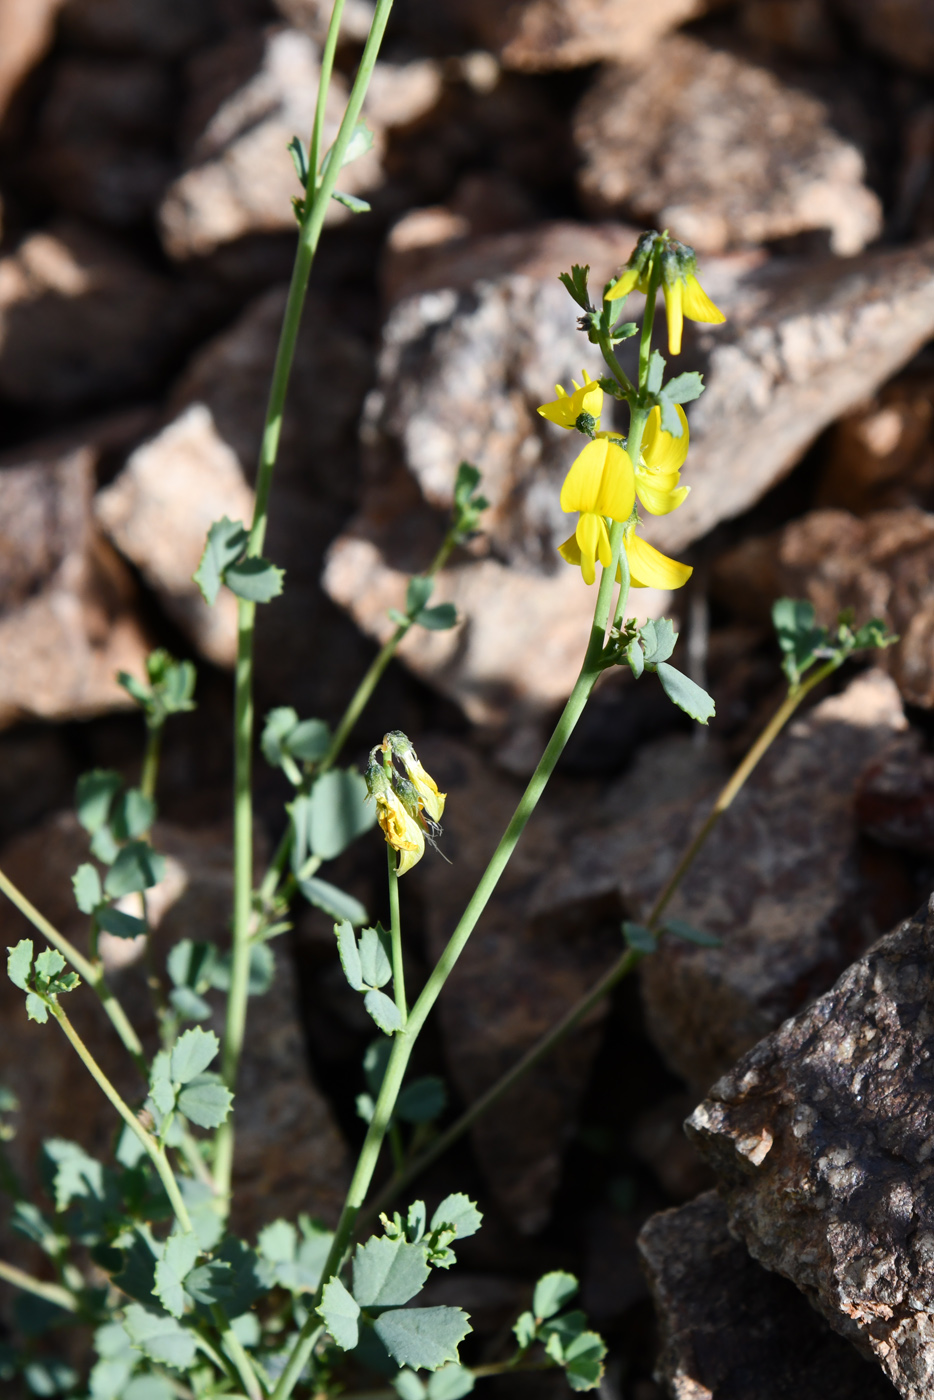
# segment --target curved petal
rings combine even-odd
[[[661,413],[657,405],[650,413],[643,438],[642,458],[646,466],[654,472],[676,472],[680,470],[687,456],[689,445],[689,430],[687,418],[680,405],[675,405],[676,411],[682,426],[682,434],[679,439],[661,428]]]
[[[602,438],[587,443],[573,463],[563,484],[560,496],[560,506],[563,511],[593,512],[598,509],[598,502],[609,443]]]
[[[592,512],[581,513],[575,533],[580,550],[582,575],[586,584],[592,584],[595,580],[595,562],[599,551],[602,564],[604,551],[603,545],[606,534],[606,527],[601,517]],[[605,545],[608,549],[608,538]]]
[[[556,395],[556,400],[538,407],[537,411],[539,415],[565,428],[572,428],[576,421],[577,413],[572,414],[573,402],[572,397],[568,395],[561,385],[555,385]]]
[[[619,522],[626,521],[631,514],[635,501],[635,476],[631,460],[627,452],[615,441],[605,440],[606,454],[597,502],[595,508],[601,514]]]
[[[683,305],[684,283],[679,277],[672,285],[664,284],[664,291],[669,344],[669,353],[674,354],[679,354],[681,349],[683,322]]]
[[[709,298],[694,275],[690,273],[685,280],[683,298],[683,314],[694,321],[717,324],[724,322],[726,317]]]
[[[632,587],[651,587],[668,590],[682,587],[693,572],[692,568],[666,556],[632,532],[624,542],[630,565]]]
[[[576,538],[576,531],[558,547],[558,553],[565,561],[573,566],[581,566],[582,561],[581,550]]]
[[[609,289],[606,294],[606,300],[614,301],[626,297],[634,288],[639,279],[639,269],[629,267]]]
[[[641,476],[636,480],[636,491],[640,501],[647,511],[654,515],[662,515],[667,514],[679,507],[690,493],[690,486],[676,488],[676,481],[669,487],[660,487],[654,479]]]

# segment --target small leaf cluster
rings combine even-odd
[[[364,994],[364,1007],[380,1030],[390,1036],[403,1027],[403,1020],[396,1003],[380,989],[392,980],[391,935],[380,925],[363,928],[357,936],[350,923],[346,920],[334,926],[339,957],[347,982],[353,990]]]
[[[91,837],[91,852],[101,864],[109,867],[102,882],[98,869],[89,862],[81,864],[72,879],[76,902],[81,911],[92,916],[97,926],[119,938],[132,938],[147,931],[146,919],[117,908],[113,902],[133,894],[141,894],[161,881],[165,874],[165,859],[153,849],[146,837],[155,818],[155,803],[138,788],[125,788],[121,776],[114,771],[97,769],[80,776],[76,788],[76,807],[78,820]]]
[[[221,587],[225,584],[238,598],[255,603],[267,603],[282,593],[285,572],[261,556],[248,554],[249,534],[241,522],[233,522],[225,516],[210,526],[202,558],[193,577],[209,607],[215,603]]]
[[[355,126],[341,164],[342,168],[363,155],[373,147],[374,135],[364,121],[359,121]],[[290,154],[300,183],[307,196],[309,189],[310,172],[306,147],[298,136],[294,136],[287,148]],[[354,213],[368,212],[372,208],[368,202],[356,196],[335,189],[330,197]],[[292,203],[297,220],[300,224],[304,221],[308,208],[307,198],[293,196]],[[321,165],[316,187],[320,185],[333,159],[333,145],[325,155]]]
[[[458,1363],[458,1345],[471,1330],[468,1315],[457,1307],[407,1307],[427,1283],[432,1267],[449,1267],[454,1260],[452,1243],[475,1233],[483,1219],[473,1202],[458,1192],[442,1200],[428,1224],[425,1203],[417,1200],[410,1207],[404,1220],[398,1213],[391,1222],[383,1217],[384,1235],[372,1237],[354,1250],[349,1288],[336,1274],[326,1283],[318,1311],[338,1349],[353,1352],[366,1343],[366,1334],[372,1332],[380,1345],[399,1366],[435,1372],[449,1363]]]
[[[881,619],[875,618],[857,628],[852,610],[840,612],[834,629],[817,624],[814,606],[809,600],[782,598],[773,603],[772,618],[782,656],[782,667],[793,691],[800,686],[807,672],[819,662],[831,663],[834,669],[860,650],[885,649],[898,641],[898,637],[889,631]]]
[[[406,608],[404,613],[394,609],[390,610],[390,619],[398,626],[420,625],[431,631],[448,630],[456,625],[458,620],[455,606],[450,603],[444,603],[429,607],[427,605],[434,589],[435,580],[432,576],[416,575],[409,580],[406,596]]]
[[[668,659],[673,653],[678,637],[671,619],[648,620],[642,627],[630,620],[622,627],[611,632],[607,656],[607,664],[627,664],[637,680],[647,671],[657,673],[663,689],[671,702],[699,723],[706,725],[715,713],[715,703],[703,688],[670,664]]]
[[[66,960],[56,949],[46,948],[33,960],[33,940],[25,939],[8,951],[8,975],[15,986],[26,992],[26,1009],[29,1019],[43,1024],[47,1021],[50,1007],[56,1007],[59,995],[75,990],[80,980],[75,972],[64,972]]]
[[[144,712],[148,726],[153,729],[161,727],[169,715],[190,711],[196,707],[193,697],[196,679],[195,666],[189,661],[177,662],[164,648],[151,651],[146,660],[148,686],[124,670],[117,673],[118,682]]]
[[[219,1050],[219,1041],[215,1034],[200,1027],[193,1027],[182,1033],[170,1050],[159,1051],[153,1060],[146,1106],[153,1116],[156,1131],[161,1141],[169,1141],[169,1134],[177,1114],[205,1129],[214,1129],[226,1120],[234,1098],[217,1074],[207,1070]],[[173,1144],[178,1142],[178,1133],[172,1139]]]
[[[591,302],[588,284],[590,267],[574,264],[570,273],[559,273],[559,279],[583,313],[578,322],[579,327],[593,344],[605,344],[609,346],[632,337],[637,333],[638,328],[635,322],[624,322],[619,318],[623,303],[607,301],[605,294],[612,283],[606,284],[601,309],[597,310]],[[621,387],[614,379],[609,382],[610,391],[619,397],[623,396]]]
[[[535,1286],[532,1309],[520,1315],[513,1329],[517,1339],[520,1357],[536,1344],[543,1344],[546,1356],[563,1369],[569,1385],[575,1392],[596,1389],[603,1375],[606,1347],[600,1335],[588,1329],[586,1315],[578,1310],[562,1311],[578,1290],[578,1281],[572,1274],[555,1270],[541,1277]]]
[[[481,473],[477,467],[466,461],[461,461],[458,466],[454,489],[452,515],[449,531],[449,536],[455,545],[463,544],[478,531],[481,514],[490,506],[488,500],[478,492],[481,480]]]

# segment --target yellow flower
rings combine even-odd
[[[661,410],[657,406],[652,409],[644,433],[640,461],[635,470],[636,493],[645,509],[655,515],[666,514],[679,507],[689,493],[690,487],[679,487],[680,470],[686,458],[689,445],[689,430],[686,416],[680,405],[675,405],[682,428],[681,438],[676,437],[661,428]]]
[[[623,543],[629,565],[630,575],[630,586],[635,588],[648,587],[667,590],[673,590],[684,585],[693,572],[692,568],[666,556],[635,534],[635,523],[625,531]],[[583,554],[576,537],[573,535],[559,547],[559,553],[570,564],[583,567]],[[617,571],[617,582],[621,582],[621,570]]]
[[[424,832],[416,819],[409,814],[397,794],[387,785],[386,789],[375,793],[377,808],[377,819],[387,841],[400,855],[396,873],[401,876],[414,866],[424,854],[425,844]]]
[[[567,512],[579,511],[580,515],[574,538],[580,556],[574,561],[580,564],[585,582],[591,585],[595,579],[595,563],[597,558],[604,567],[610,566],[612,558],[606,518],[621,522],[628,520],[635,502],[635,480],[631,460],[619,443],[607,437],[600,437],[588,443],[575,460],[563,485],[560,498],[561,509]]]
[[[545,418],[567,429],[573,429],[582,413],[588,414],[598,425],[603,403],[603,391],[598,382],[591,380],[586,370],[582,370],[584,383],[580,385],[573,381],[574,393],[569,396],[561,385],[555,385],[557,397],[555,401],[538,407],[537,412]]]
[[[645,293],[648,289],[648,280],[643,269],[636,267],[628,267],[606,293],[606,300],[612,301],[624,298],[635,289]]]
[[[683,323],[684,317],[699,322],[717,324],[725,321],[725,315],[717,308],[704,291],[695,275],[696,260],[692,257],[685,259],[666,252],[662,257],[662,282],[665,298],[670,354],[680,354],[681,348]]]
[[[421,805],[434,823],[439,822],[444,810],[446,794],[440,793],[436,783],[423,767],[415,754],[414,747],[402,752],[398,755],[417,794]]]

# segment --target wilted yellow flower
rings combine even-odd
[[[573,381],[574,393],[569,396],[561,385],[555,385],[557,397],[555,401],[538,407],[537,412],[545,418],[567,429],[573,429],[582,413],[589,414],[598,425],[603,403],[603,391],[598,382],[591,380],[586,370],[582,370],[584,383],[580,385]]]
[[[397,874],[401,876],[414,866],[423,857],[425,846],[425,836],[419,822],[409,814],[398,795],[388,785],[385,789],[374,794],[377,806],[377,819],[387,841],[399,854]]]
[[[433,822],[439,822],[444,810],[446,794],[440,793],[434,780],[421,764],[414,750],[411,746],[407,751],[396,751],[418,796],[420,803]]]
[[[631,460],[619,443],[607,437],[600,437],[588,443],[575,460],[562,487],[560,505],[565,512],[580,511],[580,516],[574,538],[580,554],[575,562],[580,564],[585,582],[591,585],[595,579],[595,562],[598,558],[604,567],[608,567],[612,559],[606,518],[621,522],[628,520],[635,502],[635,480]]]
[[[662,286],[664,290],[670,354],[679,354],[681,350],[683,323],[684,317],[700,322],[716,324],[724,322],[726,318],[705,293],[696,276],[696,260],[692,253],[688,258],[665,252],[662,256]]]
[[[625,531],[623,543],[629,566],[631,588],[650,587],[668,590],[679,588],[686,582],[693,572],[692,568],[666,556],[635,534],[635,523]],[[584,561],[582,551],[576,536],[572,536],[559,547],[559,552],[566,562],[583,568]],[[621,582],[621,570],[617,571],[617,582]]]

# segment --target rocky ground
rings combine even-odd
[[[718,949],[668,943],[424,1181],[427,1195],[470,1189],[488,1214],[448,1295],[474,1314],[476,1358],[491,1358],[538,1272],[561,1265],[581,1275],[584,1307],[612,1345],[606,1400],[842,1400],[931,1394],[934,1340],[930,983],[934,810],[934,8],[916,0],[397,0],[366,108],[375,147],[341,182],[373,207],[357,218],[335,204],[321,244],[284,427],[266,552],[286,570],[286,591],[260,615],[258,710],[282,704],[333,721],[390,626],[386,614],[437,547],[460,459],[476,461],[490,505],[482,535],[452,559],[437,588],[465,619],[452,633],[413,632],[352,737],[356,758],[388,728],[405,728],[449,796],[444,864],[430,853],[404,885],[412,985],[444,942],[511,809],[577,669],[593,597],[554,553],[567,528],[557,504],[569,441],[534,412],[555,384],[597,366],[556,273],[587,261],[597,282],[619,268],[643,225],[664,226],[699,250],[704,285],[729,318],[723,327],[688,326],[681,367],[704,370],[707,392],[690,410],[689,502],[651,525],[653,542],[695,565],[688,590],[639,598],[640,615],[677,617],[687,666],[718,701],[710,732],[692,733],[649,680],[605,679],[419,1050],[419,1069],[444,1075],[454,1113],[491,1083],[619,954],[621,917],[643,917],[731,767],[782,697],[782,680],[768,619],[775,596],[810,597],[825,622],[846,607],[883,617],[901,639],[874,667],[844,669],[782,737],[692,871],[672,911],[719,935]],[[68,882],[83,841],[68,811],[77,774],[97,764],[137,777],[143,730],[113,678],[159,644],[198,663],[198,710],[170,723],[159,800],[170,873],[158,939],[224,934],[229,887],[230,671],[236,640],[231,598],[208,611],[191,581],[209,523],[251,510],[254,463],[294,240],[289,139],[309,130],[328,3],[309,0],[0,0],[0,864],[79,938]],[[328,920],[306,906],[278,948],[278,979],[257,1010],[241,1095],[240,1229],[304,1209],[332,1219],[362,1127],[353,1107],[370,1027],[340,976]],[[48,1035],[25,1022],[0,983],[0,1078],[28,1102],[47,1087],[47,1130],[105,1143],[109,1124]],[[369,22],[368,0],[347,0],[328,127],[333,135]],[[339,859],[332,877],[378,911],[385,865],[374,837]],[[279,839],[285,784],[259,762],[257,851]],[[131,1002],[141,979],[116,948],[114,970]],[[28,1176],[40,1129],[30,1126],[15,1147]],[[10,908],[0,909],[4,946],[23,934]],[[90,1018],[102,1058],[115,1050]]]

